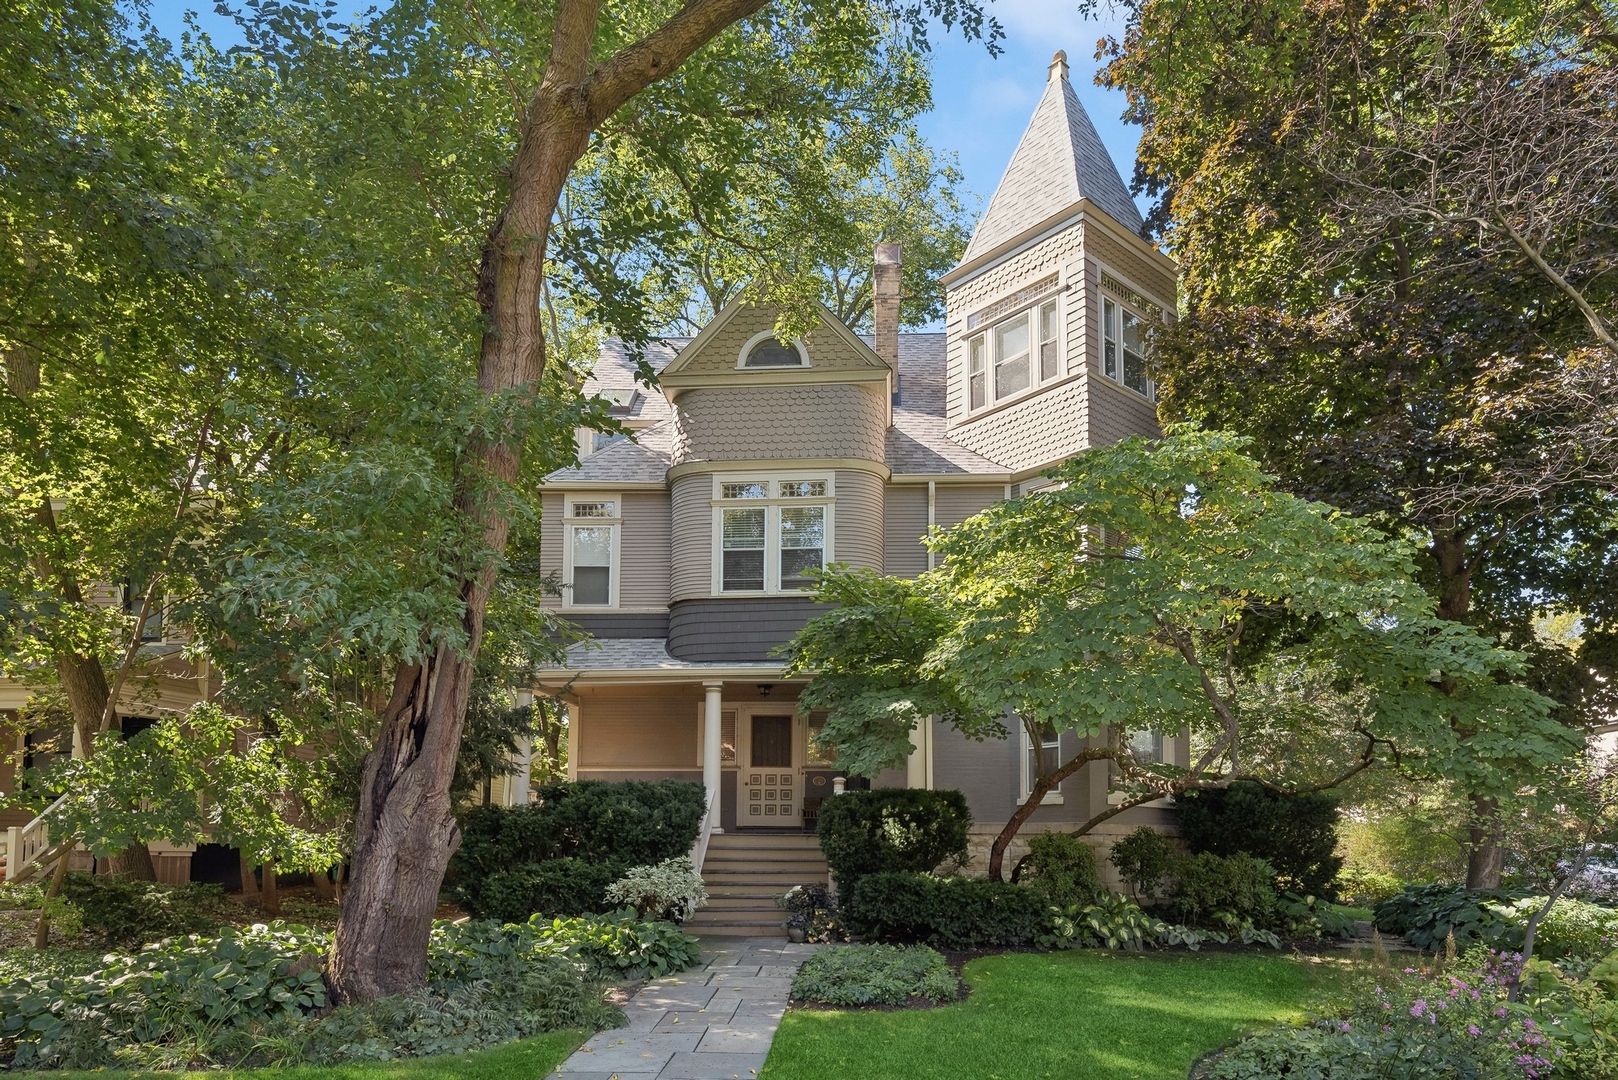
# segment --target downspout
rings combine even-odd
[[[936,516],[936,481],[929,480],[927,498],[927,527],[930,534],[935,526]],[[929,547],[927,555],[928,571],[935,569],[935,554]]]

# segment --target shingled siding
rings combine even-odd
[[[720,374],[737,371],[742,349],[754,335],[773,328],[777,308],[765,306],[743,305],[700,346],[700,352],[687,357],[680,366],[679,374]],[[847,338],[823,326],[802,338],[812,369],[870,371],[876,366],[872,358],[849,343]]]
[[[1148,298],[1166,304],[1172,315],[1176,290],[1174,278],[1158,266],[1096,226],[1086,236],[1086,256],[1098,260],[1148,294]]]
[[[809,619],[830,609],[806,597],[731,597],[677,601],[670,609],[668,649],[672,656],[688,662],[759,662],[778,659],[771,651],[789,640]]]
[[[1087,397],[1083,376],[1075,376],[1016,403],[952,429],[951,438],[970,449],[1016,470],[1040,466],[1064,459],[1085,448]]]
[[[884,518],[884,543],[883,566],[887,574],[904,577],[916,577],[927,569],[927,553],[919,540],[928,530],[927,491],[926,485],[895,485],[887,488]]]
[[[703,473],[679,477],[672,483],[671,601],[711,596],[713,573],[713,480],[711,475]]]
[[[874,474],[862,471],[838,470],[834,478],[835,504],[833,519],[833,559],[837,562],[880,572],[884,570],[884,487],[882,479]]]
[[[886,392],[882,384],[827,383],[690,389],[681,394],[675,405],[673,462],[828,457],[883,461],[887,419]]]
[[[636,639],[667,638],[669,619],[667,612],[606,613],[590,614],[569,612],[565,618],[595,638],[632,638]]]

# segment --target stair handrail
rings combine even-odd
[[[68,793],[64,793],[24,826],[7,828],[5,880],[9,882],[20,878],[41,854],[49,850],[49,830],[47,817],[69,799]]]
[[[710,792],[704,814],[699,824],[698,835],[691,848],[690,859],[695,869],[700,874],[703,868],[716,813],[719,791],[717,787]]]

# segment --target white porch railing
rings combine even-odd
[[[14,881],[25,875],[37,860],[50,850],[48,816],[66,801],[68,796],[64,794],[28,823],[19,827],[9,827],[6,831],[6,850],[5,881]]]
[[[710,794],[705,812],[699,824],[699,832],[691,850],[690,859],[697,872],[701,873],[717,815],[719,791],[716,787]]]

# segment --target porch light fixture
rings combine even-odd
[[[757,684],[758,691],[761,697],[767,698],[770,694],[773,688],[773,684]]]

